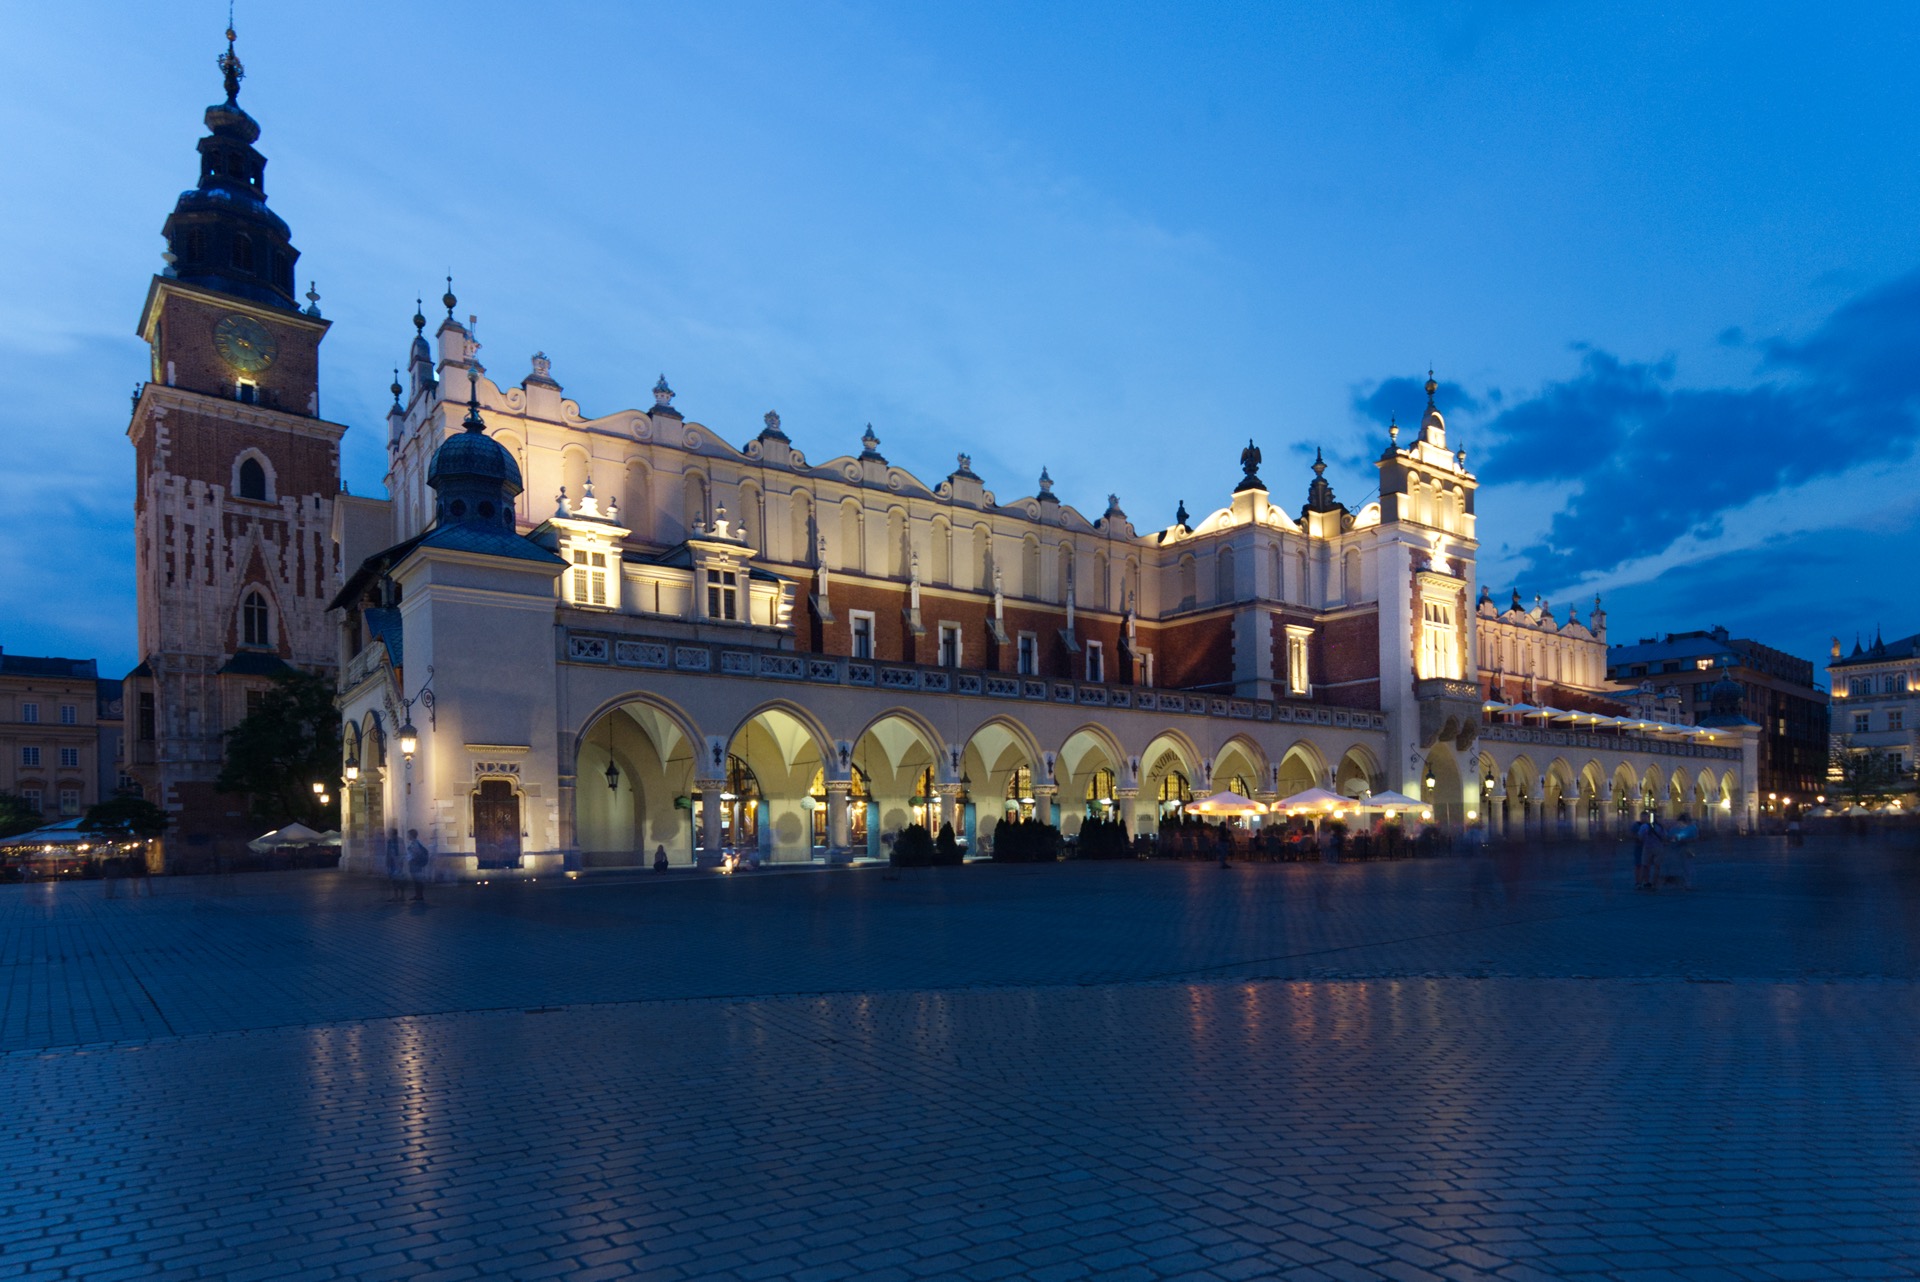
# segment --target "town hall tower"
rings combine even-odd
[[[295,300],[297,253],[287,225],[267,206],[259,125],[237,104],[242,70],[230,29],[220,65],[227,97],[206,111],[196,187],[182,193],[163,227],[165,268],[151,281],[137,331],[151,349],[151,373],[137,396],[127,434],[136,451],[136,541],[140,662],[127,684],[127,770],[145,794],[175,816],[170,839],[189,848],[248,834],[245,798],[215,792],[225,734],[245,716],[252,700],[290,666],[322,673],[335,665],[324,608],[339,579],[331,530],[344,426],[321,418],[317,349],[328,328],[310,286],[304,310]]]

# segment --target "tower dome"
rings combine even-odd
[[[294,295],[295,266],[299,255],[291,243],[289,226],[267,207],[264,185],[265,158],[253,147],[260,135],[260,125],[236,102],[244,70],[234,48],[235,32],[228,28],[226,52],[217,60],[223,75],[226,100],[208,108],[204,119],[209,133],[199,141],[200,171],[197,187],[181,193],[161,232],[167,242],[168,273],[185,282],[253,301],[298,310]]]
[[[436,525],[479,525],[514,532],[514,501],[524,488],[521,471],[510,453],[486,433],[477,402],[477,375],[470,371],[470,399],[462,430],[447,438],[436,450],[429,465],[427,483],[436,493]]]

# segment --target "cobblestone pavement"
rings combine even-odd
[[[161,884],[156,898],[105,900],[98,885],[0,887],[0,1277],[175,1278],[1446,1278],[1773,1279],[1920,1276],[1920,854],[1907,847],[1751,843],[1704,851],[1694,893],[1631,894],[1620,860],[1579,851],[1353,866],[1107,865],[628,879],[435,889],[424,912],[385,903],[385,888],[324,873]]]

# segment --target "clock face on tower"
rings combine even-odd
[[[243,374],[257,374],[270,366],[277,354],[277,344],[268,330],[256,320],[242,314],[228,314],[216,324],[213,334],[217,353],[230,367]]]

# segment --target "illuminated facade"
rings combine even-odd
[[[127,428],[134,451],[139,666],[125,679],[125,768],[145,796],[171,812],[170,843],[189,846],[256,835],[243,798],[215,791],[228,731],[244,718],[252,700],[289,666],[330,673],[334,660],[325,610],[340,576],[331,536],[333,502],[340,489],[339,442],[346,428],[319,416],[318,347],[329,326],[312,303],[302,309],[294,299],[295,252],[287,225],[267,207],[258,124],[236,103],[242,71],[228,35],[225,102],[206,109],[197,185],[180,196],[164,227],[166,268],[150,284],[138,326],[152,362]]]
[[[1920,762],[1920,633],[1888,642],[1877,636],[1869,647],[1856,642],[1852,652],[1844,656],[1836,637],[1827,668],[1832,693],[1831,746],[1834,751],[1862,752],[1875,749],[1888,753],[1905,772]]]

